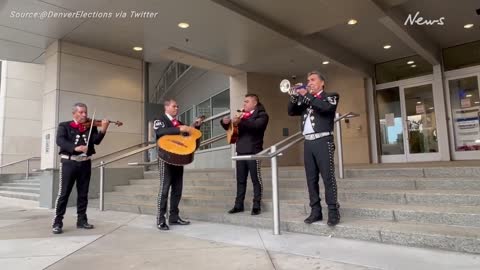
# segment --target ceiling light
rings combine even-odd
[[[189,27],[190,25],[188,23],[184,22],[180,22],[178,25],[178,27],[185,29]]]
[[[141,47],[135,46],[137,47],[133,47],[133,50],[137,51],[141,51],[144,49]]]
[[[431,110],[432,110],[435,108],[433,107],[428,108]]]
[[[464,25],[464,27],[465,29],[469,29],[473,27],[475,25],[473,24],[468,24]]]
[[[322,64],[325,65],[329,64],[329,61],[323,61]]]
[[[473,103],[477,104],[480,104],[480,101],[476,101]]]
[[[391,47],[391,45],[387,44],[388,45],[384,45],[383,48],[386,49],[390,49]]]
[[[422,104],[422,102],[421,101],[417,101],[417,104]]]
[[[354,25],[358,23],[358,21],[354,19],[350,19],[348,22],[348,25]]]
[[[467,98],[472,97],[472,94],[467,94],[466,96]]]
[[[406,63],[410,65],[415,63],[415,62],[411,60],[412,61],[409,61]]]
[[[414,64],[410,66],[413,68],[415,68],[417,66]]]

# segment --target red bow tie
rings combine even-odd
[[[172,125],[173,123],[174,127],[178,127],[180,124],[178,120],[174,118],[172,120]]]
[[[78,130],[82,133],[86,131],[86,129],[84,125],[79,123],[77,123],[74,121],[73,120],[70,124],[71,127]]]
[[[240,118],[244,120],[249,118],[250,116],[251,118],[252,113],[248,112],[244,112],[246,113],[243,113],[242,118]]]
[[[322,93],[318,93],[313,96],[316,98],[322,98]]]

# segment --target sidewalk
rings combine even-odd
[[[153,216],[109,211],[101,212],[93,208],[88,209],[89,221],[97,227],[93,230],[79,230],[75,228],[75,209],[69,208],[65,220],[64,233],[58,236],[50,233],[53,210],[26,207],[14,203],[8,199],[0,199],[0,268],[4,270],[15,269],[83,269],[210,269],[306,269],[325,270],[330,269],[353,270],[378,269],[480,269],[480,256],[476,255],[382,244],[301,234],[287,233],[274,237],[270,230],[194,221],[191,226],[171,226],[171,230],[167,232],[158,231],[154,225],[155,220]]]

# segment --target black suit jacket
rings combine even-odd
[[[308,93],[304,96],[292,96],[288,105],[288,114],[291,116],[302,116],[302,121],[301,130],[303,131],[307,117],[309,116],[315,133],[324,132],[332,132],[334,128],[334,122],[339,96],[337,93],[327,93],[324,91],[321,96],[321,98],[315,98],[312,94]]]
[[[239,121],[238,128],[239,135],[238,139],[236,143],[236,152],[239,154],[255,154],[263,150],[263,144],[264,134],[268,124],[269,118],[263,105],[259,104],[255,109],[254,113],[247,119]],[[222,126],[226,131],[230,125],[225,125],[221,119],[220,122]]]
[[[175,127],[171,120],[170,120],[166,114],[162,114],[158,119],[154,121],[153,126],[154,129],[156,134],[156,140],[165,135],[177,135],[181,134],[180,129],[179,127]],[[198,139],[197,142],[197,148],[199,147],[200,143],[200,139]],[[184,125],[183,123],[178,120],[179,124],[180,125]],[[201,127],[199,126],[194,126],[194,128],[198,129]]]
[[[77,129],[69,125],[75,121],[66,121],[59,124],[57,131],[56,143],[60,147],[59,154],[72,155],[79,155],[83,152],[78,152],[73,149],[78,146],[85,145],[88,138],[89,129],[83,132],[81,132]],[[94,126],[92,129],[90,140],[88,147],[87,155],[90,156],[96,153],[94,146],[100,144],[106,134],[97,131],[99,130]]]

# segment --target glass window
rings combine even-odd
[[[230,104],[230,95],[229,90],[226,90],[217,95],[213,97],[212,98],[212,115],[215,115],[226,111],[229,110]],[[212,126],[212,137],[225,133],[225,131],[221,125],[219,120],[217,119],[215,120],[211,120],[213,121]],[[216,147],[223,146],[227,144],[226,140],[221,140],[211,144],[211,147]]]
[[[375,65],[375,74],[376,84],[380,84],[390,82],[411,78],[431,74],[433,74],[433,69],[432,65],[418,55],[413,56],[378,64]]]
[[[478,81],[477,76],[451,80],[449,81],[450,101],[451,108],[456,151],[473,151],[480,150],[480,128],[479,124],[480,112],[480,103]]]
[[[211,116],[211,100],[209,99],[196,106],[197,113],[196,111],[196,113],[197,117],[204,116],[207,118]],[[212,121],[207,121],[202,124],[201,128],[202,136],[201,141],[211,138],[212,130]],[[206,149],[210,148],[208,145],[201,148],[202,149]]]
[[[403,128],[401,112],[400,95],[398,87],[376,91],[376,97],[378,108],[378,115],[380,131],[380,137],[381,144],[380,146],[382,155],[395,155],[404,154]]]
[[[443,53],[444,67],[446,71],[451,70],[463,68],[480,64],[480,40],[470,43],[464,44],[449,48],[443,49]]]

